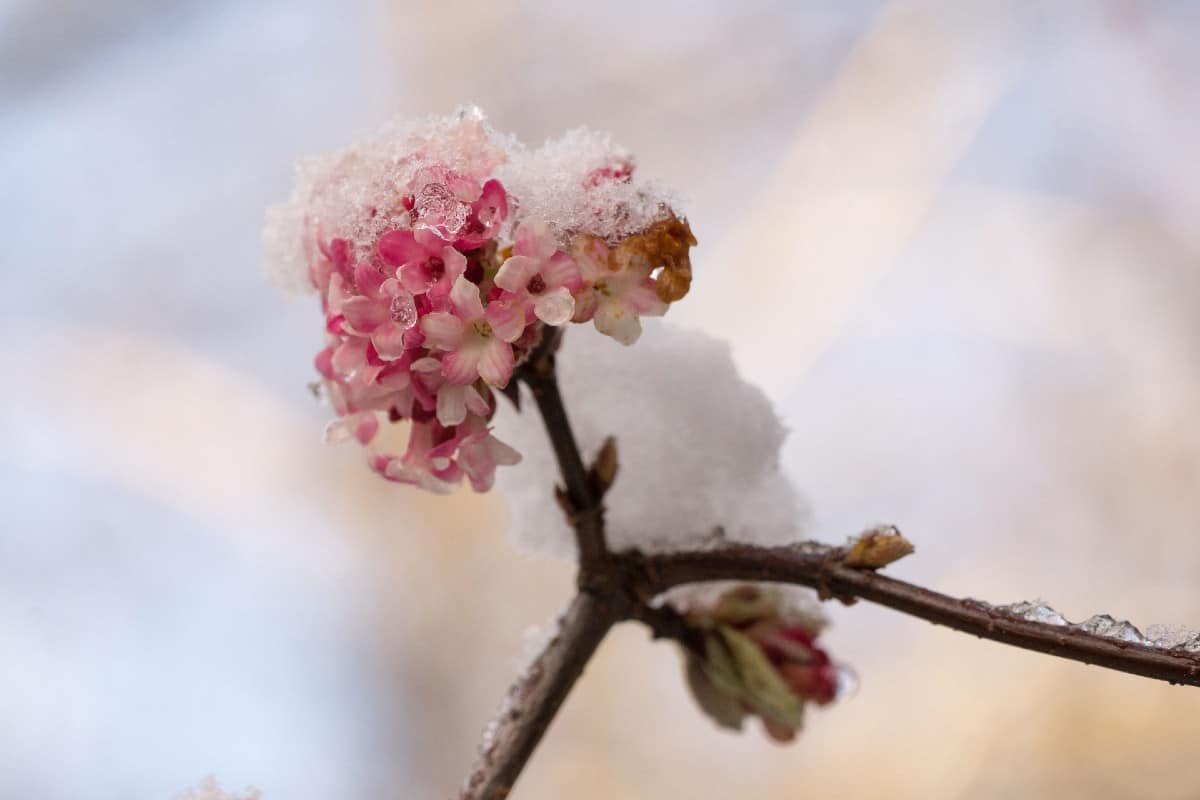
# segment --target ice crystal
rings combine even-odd
[[[1152,624],[1145,629],[1145,635],[1152,645],[1168,649],[1182,649],[1192,652],[1200,653],[1200,633],[1181,626],[1174,625]]]
[[[987,606],[1006,615],[1029,621],[1051,625],[1068,627],[1088,633],[1129,643],[1171,650],[1181,650],[1194,654],[1200,654],[1200,632],[1177,626],[1154,624],[1147,627],[1144,633],[1129,621],[1117,619],[1108,614],[1097,614],[1080,623],[1072,623],[1056,610],[1040,600],[1023,601],[1001,606]]]
[[[1107,614],[1096,614],[1076,626],[1080,630],[1102,636],[1136,644],[1149,644],[1149,642],[1141,632],[1127,620],[1118,620]]]
[[[634,176],[634,158],[604,133],[578,127],[536,149],[518,148],[497,172],[497,177],[518,200],[522,214],[553,221],[561,230],[590,234],[612,242],[643,230],[667,215],[670,198],[662,188]]]
[[[1023,601],[1004,606],[997,607],[997,609],[1011,615],[1030,621],[1053,625],[1068,625],[1067,620],[1058,612],[1050,606],[1040,601]]]

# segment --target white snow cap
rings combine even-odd
[[[809,521],[792,486],[779,467],[779,452],[786,433],[764,393],[737,374],[728,345],[704,334],[650,320],[636,347],[628,348],[588,330],[567,330],[557,361],[559,381],[570,420],[585,460],[591,460],[607,435],[617,437],[619,472],[606,500],[608,542],[614,550],[637,548],[647,552],[661,552],[720,543],[716,530],[723,529],[723,539],[772,546],[802,539]],[[574,537],[553,497],[553,487],[561,478],[533,399],[525,392],[520,415],[504,402],[495,420],[496,429],[525,455],[523,463],[498,473],[497,486],[510,502],[512,538],[521,546],[538,553],[569,558],[574,556]]]
[[[507,193],[510,211],[500,238],[510,240],[515,227],[526,217],[539,217],[560,235],[587,233],[612,242],[644,230],[670,214],[669,198],[663,189],[635,176],[632,156],[605,134],[578,128],[533,150],[492,128],[481,110],[468,105],[451,114],[413,121],[397,117],[347,148],[303,159],[297,164],[294,191],[287,202],[268,209],[263,237],[267,270],[274,283],[289,292],[310,292],[306,252],[318,230],[324,239],[344,238],[360,251],[370,250],[383,232],[407,227],[410,219],[402,203],[423,168],[447,169],[477,181],[497,178]]]

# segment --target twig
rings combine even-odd
[[[503,709],[491,725],[481,748],[479,757],[463,787],[460,800],[500,800],[507,797],[526,763],[547,729],[570,690],[610,628],[625,613],[621,605],[586,592],[580,592],[562,616],[557,633],[534,662],[511,687]]]
[[[1001,643],[1176,684],[1200,686],[1200,655],[1127,642],[1074,628],[1023,619],[974,600],[955,598],[872,571],[846,566],[839,562],[843,549],[812,543],[772,548],[743,545],[729,545],[709,550],[648,556],[625,553],[626,567],[635,577],[640,595],[653,595],[680,584],[716,580],[756,580],[805,585],[839,598],[861,598],[930,622]]]
[[[561,329],[547,329],[545,339],[532,353],[516,374],[531,390],[555,453],[565,487],[565,507],[575,532],[582,581],[594,574],[607,555],[601,499],[594,491],[571,428],[559,389],[555,371],[554,354],[561,337]]]

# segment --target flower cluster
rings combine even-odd
[[[519,364],[544,336],[546,326],[592,321],[598,331],[628,345],[640,336],[642,316],[659,315],[686,293],[691,277],[688,249],[696,243],[685,221],[633,182],[633,163],[621,152],[597,148],[594,136],[566,170],[560,146],[552,170],[538,171],[538,156],[491,132],[477,112],[465,111],[452,118],[385,135],[309,167],[290,203],[273,212],[267,235],[278,271],[301,259],[309,285],[319,294],[325,316],[326,344],[315,359],[322,387],[338,416],[326,430],[327,441],[355,439],[368,449],[370,466],[387,479],[440,492],[450,492],[466,478],[477,492],[490,489],[497,466],[516,463],[521,456],[494,436],[490,424],[497,403],[492,390],[506,388]],[[395,456],[377,447],[382,422],[411,422],[407,448]],[[507,173],[525,194],[514,194],[501,179]],[[573,212],[559,217],[553,213],[556,199]]]
[[[740,730],[745,715],[759,715],[768,734],[778,742],[791,741],[802,725],[804,708],[809,701],[823,706],[835,700],[838,689],[838,670],[815,640],[824,624],[819,614],[790,607],[779,591],[743,584],[722,593],[715,602],[688,610],[687,622],[701,631],[703,646],[687,653],[687,674],[690,688],[701,708],[721,726]]]

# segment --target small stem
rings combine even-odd
[[[1200,685],[1200,656],[1181,651],[1135,644],[1064,626],[1032,621],[1009,615],[976,600],[958,599],[869,570],[845,566],[840,560],[844,550],[812,542],[776,548],[734,545],[708,550],[645,556],[636,553],[622,554],[628,568],[636,575],[640,594],[653,595],[680,584],[717,580],[757,580],[805,585],[839,598],[861,598],[925,620],[1000,643],[1177,684]]]
[[[555,454],[562,476],[578,550],[581,575],[590,575],[607,556],[601,500],[594,491],[569,422],[556,377],[554,353],[562,331],[555,329],[547,332],[547,341],[532,354],[530,360],[518,373],[518,377],[528,385],[533,395]]]
[[[510,688],[504,707],[489,729],[478,759],[464,785],[459,800],[500,800],[507,797],[522,770],[574,684],[610,628],[625,612],[615,602],[582,591],[573,600],[562,616],[557,633],[533,663]]]
[[[628,619],[639,621],[649,628],[654,639],[668,639],[676,642],[688,650],[703,657],[704,647],[703,633],[698,628],[688,624],[684,617],[668,605],[655,606],[644,603],[634,603],[631,608]]]

